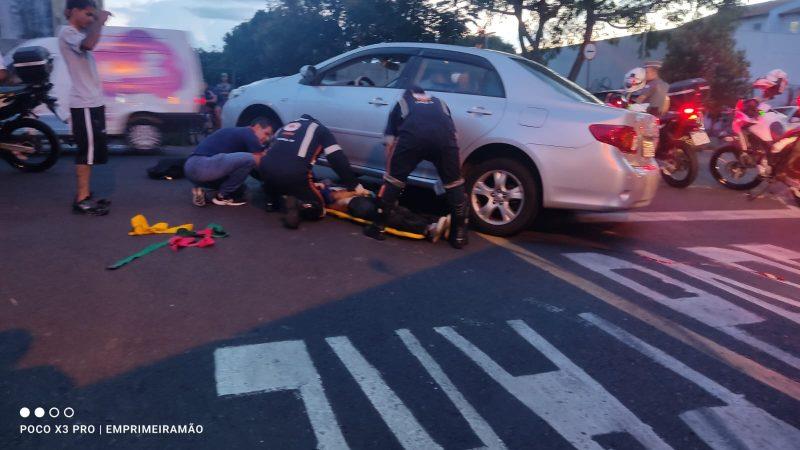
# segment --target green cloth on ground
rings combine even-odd
[[[116,270],[128,264],[137,259],[168,245],[169,244],[169,240],[164,241],[153,244],[143,249],[136,253],[118,261],[106,268],[108,270]],[[215,223],[210,223],[204,228],[212,230],[212,238],[222,238],[229,237],[229,233],[220,225]],[[197,233],[180,227],[175,234],[179,236],[188,237],[198,237]]]

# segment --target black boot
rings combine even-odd
[[[375,216],[371,224],[364,228],[364,235],[380,241],[386,240],[386,224],[389,220],[389,213],[390,215],[397,201],[395,200],[391,203],[387,203],[387,199],[381,196],[378,200],[378,207],[375,212]]]
[[[451,211],[451,220],[449,238],[449,242],[453,248],[460,249],[468,244],[467,206],[465,193],[462,185],[447,191],[447,198]]]
[[[392,206],[385,203],[384,198],[377,198],[377,208],[373,223],[364,228],[364,234],[367,236],[377,240],[382,241],[386,239],[386,233],[385,229]]]
[[[285,211],[286,213],[282,220],[284,226],[289,229],[298,229],[300,222],[300,207],[298,199],[292,196],[284,196],[283,200],[285,207]]]

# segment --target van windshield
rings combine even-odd
[[[596,97],[575,83],[561,76],[552,70],[538,63],[523,58],[513,57],[511,59],[520,65],[537,78],[554,89],[561,94],[571,99],[583,102],[598,104],[603,104]]]

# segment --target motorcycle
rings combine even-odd
[[[47,50],[41,47],[26,47],[18,50],[13,56],[16,75],[22,80],[23,84],[14,86],[0,86],[0,156],[15,168],[25,172],[41,172],[53,166],[57,161],[61,151],[61,145],[56,133],[36,116],[34,109],[45,104],[49,110],[58,117],[56,110],[56,99],[48,95],[53,86],[49,81],[49,75],[52,69],[52,61]]]
[[[684,188],[692,184],[698,175],[698,164],[696,148],[709,143],[709,138],[705,131],[702,120],[702,113],[697,106],[687,103],[682,105],[675,111],[669,111],[660,118],[660,138],[655,154],[662,176],[666,183],[673,187]],[[623,94],[617,93],[609,95],[606,100],[606,105],[645,112],[648,104],[632,104]]]
[[[711,158],[709,165],[711,174],[721,185],[734,190],[751,190],[757,187],[765,180],[770,180],[775,172],[775,166],[779,163],[784,150],[793,143],[789,133],[800,128],[800,119],[796,118],[798,107],[786,108],[782,111],[765,104],[759,105],[756,99],[748,99],[738,101],[732,124],[732,132],[722,138],[726,144],[715,151]]]

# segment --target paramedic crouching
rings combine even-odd
[[[298,229],[301,220],[311,221],[321,219],[325,213],[325,204],[323,196],[319,189],[314,183],[312,169],[319,156],[324,155],[348,191],[354,191],[360,194],[368,193],[359,183],[350,166],[349,161],[330,130],[321,123],[309,115],[304,115],[299,119],[288,123],[278,131],[270,147],[260,162],[259,169],[264,183],[263,187],[269,204],[268,210],[274,209],[274,203],[278,197],[282,195],[286,215],[282,218],[285,228]]]
[[[467,226],[467,208],[464,181],[460,171],[459,150],[457,144],[455,127],[448,106],[441,100],[428,94],[418,86],[405,91],[390,115],[386,130],[388,166],[384,178],[384,184],[379,194],[378,216],[372,225],[368,226],[364,231],[367,236],[380,240],[385,239],[385,228],[392,209],[396,206],[409,176],[419,163],[425,160],[433,162],[446,191],[446,197],[452,216],[449,237],[450,244],[455,248],[463,248],[468,243]]]
[[[215,189],[219,192],[211,199],[214,204],[224,206],[240,206],[246,203],[244,196],[245,188],[244,184],[251,171],[257,167],[263,154],[265,144],[269,141],[273,133],[272,125],[267,120],[259,121],[248,127],[224,128],[213,133],[200,143],[184,165],[185,176],[195,185],[192,190],[193,204],[197,206],[204,206],[206,201],[204,188]]]

